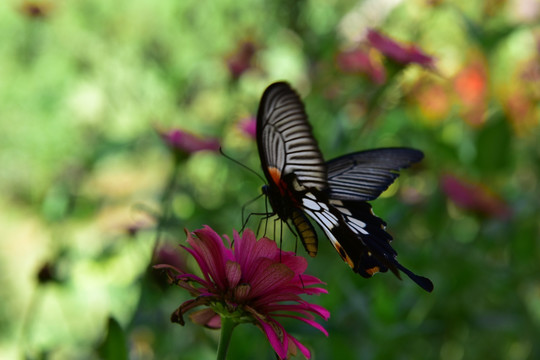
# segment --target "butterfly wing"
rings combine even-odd
[[[324,191],[328,188],[327,181],[327,171],[325,163],[312,132],[303,103],[296,92],[287,83],[279,82],[271,85],[264,91],[258,110],[256,131],[258,148],[263,171],[268,181],[266,192],[274,211],[284,221],[291,220],[306,250],[311,256],[315,256],[318,248],[316,232],[307,218],[300,210],[298,202],[305,190],[309,188],[316,192]]]
[[[264,172],[270,184],[274,184],[279,187],[284,176],[288,174],[294,174],[301,185],[307,188],[314,188],[318,190],[327,189],[327,172],[326,165],[314,137],[302,102],[298,95],[287,83],[279,82],[271,85],[264,91],[259,108],[257,118],[257,139],[259,154]]]
[[[397,261],[397,253],[390,244],[392,237],[385,231],[386,223],[374,214],[370,204],[362,201],[346,201],[331,199],[330,204],[336,208],[341,214],[348,227],[355,235],[357,239],[363,246],[359,248],[358,246],[349,246],[346,250],[351,258],[355,260],[353,270],[361,275],[365,277],[370,277],[378,272],[386,272],[389,268],[400,279],[398,270],[402,271],[421,287],[430,293],[433,289],[433,284],[429,279],[415,274]]]
[[[399,175],[398,170],[409,167],[410,165],[419,161],[423,158],[423,153],[417,150],[408,148],[381,148],[353,153],[336,158],[327,162],[328,174],[328,182],[330,189],[330,199],[367,201],[375,199],[392,184]]]

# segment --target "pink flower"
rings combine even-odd
[[[249,70],[252,66],[252,60],[255,54],[257,49],[254,43],[250,41],[244,41],[238,45],[236,51],[227,57],[226,62],[228,67],[231,74],[234,79],[238,79],[245,71]]]
[[[157,248],[155,254],[155,263],[158,263],[162,265],[170,265],[176,269],[180,269],[184,271],[187,267],[186,263],[187,259],[187,254],[183,252],[179,252],[179,247],[175,246],[166,243]]]
[[[229,245],[226,247],[219,235],[211,227],[206,226],[193,234],[187,233],[189,246],[183,246],[195,259],[202,273],[202,277],[184,272],[180,269],[164,264],[154,266],[160,269],[167,269],[170,280],[179,286],[189,291],[193,298],[184,302],[173,314],[170,320],[184,325],[183,315],[188,311],[200,306],[208,307],[190,314],[192,321],[210,328],[221,328],[221,316],[233,318],[236,323],[247,322],[253,323],[264,332],[274,350],[281,359],[296,354],[297,348],[309,359],[310,355],[309,350],[285,330],[277,319],[281,317],[299,319],[328,335],[325,329],[314,320],[314,314],[328,320],[329,312],[322,307],[303,300],[300,295],[327,293],[325,289],[314,286],[323,284],[319,279],[303,273],[307,267],[307,261],[291,252],[282,252],[272,240],[263,237],[258,242],[253,232],[248,229],[240,236],[237,232],[233,233],[233,247],[229,238],[225,236]]]
[[[465,209],[473,211],[482,215],[503,219],[507,219],[511,214],[511,210],[507,204],[491,191],[481,184],[477,184],[458,179],[452,175],[444,175],[441,180],[441,185],[444,192],[456,205]]]
[[[379,63],[373,60],[367,52],[360,49],[356,49],[339,53],[336,60],[339,67],[343,72],[350,73],[361,73],[369,75],[372,82],[376,84],[383,84],[386,80],[386,74],[383,66]]]
[[[403,46],[392,39],[384,36],[381,33],[369,28],[367,36],[369,43],[387,57],[401,64],[405,65],[415,63],[429,69],[434,69],[434,59],[430,56],[424,53],[424,52],[414,45]]]
[[[252,116],[250,116],[239,121],[238,126],[239,129],[245,134],[250,137],[254,139],[256,138],[256,118]]]
[[[219,141],[214,138],[200,138],[192,134],[178,129],[167,132],[158,132],[166,144],[176,153],[185,155],[205,150],[214,151],[218,151],[220,147]]]

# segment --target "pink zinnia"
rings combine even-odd
[[[210,227],[206,226],[193,234],[187,233],[188,246],[183,246],[195,259],[202,273],[202,277],[187,273],[170,265],[162,264],[154,268],[167,269],[171,281],[190,292],[193,298],[181,304],[171,317],[172,321],[184,325],[183,314],[199,305],[208,307],[190,314],[192,321],[210,328],[221,328],[221,317],[233,318],[236,323],[247,322],[253,323],[264,332],[277,355],[282,359],[296,353],[297,347],[309,359],[310,351],[296,339],[285,331],[278,319],[282,317],[298,319],[318,329],[328,336],[325,329],[314,320],[314,314],[328,320],[329,312],[322,307],[303,300],[299,295],[308,295],[326,293],[325,289],[315,286],[323,284],[318,278],[303,273],[307,267],[307,261],[291,252],[282,252],[273,241],[265,237],[257,240],[253,232],[248,229],[240,236],[237,232],[233,233],[234,247],[226,235],[227,247],[220,236]]]
[[[424,52],[414,45],[407,45],[407,46],[400,44],[388,37],[384,36],[380,33],[372,29],[368,30],[367,38],[370,44],[384,55],[398,63],[405,65],[415,63],[429,69],[434,69],[434,59],[430,56],[424,53]]]

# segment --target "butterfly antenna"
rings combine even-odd
[[[254,174],[264,183],[266,183],[266,180],[258,173],[254,170],[237,160],[226,154],[224,152],[221,146],[219,149],[221,155],[228,159],[229,160],[242,167],[250,172]]]

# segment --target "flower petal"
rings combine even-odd
[[[184,314],[191,309],[192,309],[198,306],[206,304],[207,300],[208,299],[199,297],[197,298],[188,300],[181,304],[171,315],[171,322],[179,323],[180,325],[184,325],[185,323],[183,319],[183,314]]]
[[[225,247],[221,238],[216,232],[206,225],[204,228],[193,232],[197,235],[198,239],[188,235],[188,242],[200,255],[207,267],[210,275],[213,280],[220,289],[226,289],[227,285],[225,266],[225,262],[228,260],[234,260],[234,257],[231,251]]]
[[[258,265],[259,258],[274,258],[279,255],[279,250],[275,242],[269,239],[263,238],[258,241],[257,240],[254,233],[250,229],[246,229],[241,236],[235,231],[233,234],[234,244],[234,250],[236,261],[240,264],[243,271],[243,277],[246,282],[253,277],[253,272],[257,271]]]
[[[268,339],[270,344],[280,359],[286,359],[288,351],[288,346],[285,346],[284,342],[279,338],[281,337],[286,339],[288,336],[284,336],[284,331],[282,327],[279,327],[277,322],[269,323],[266,322],[261,319],[257,319],[259,320],[258,324],[266,335]]]
[[[308,265],[307,261],[304,257],[295,255],[293,252],[282,252],[280,258],[276,259],[281,263],[285,264],[289,268],[296,274],[302,274],[306,270]]]
[[[302,321],[315,328],[319,330],[325,334],[327,337],[328,335],[328,333],[324,327],[316,322],[310,319],[308,319],[301,317],[289,315],[272,315],[275,316],[293,318]]]
[[[310,359],[311,355],[310,351],[301,343],[295,338],[289,335],[290,340],[298,347],[304,356],[308,359]]]
[[[271,296],[280,292],[280,288],[288,282],[295,274],[288,267],[281,263],[276,263],[269,259],[261,259],[257,268],[250,282],[251,288],[250,296],[254,298],[261,296],[269,295]]]
[[[212,329],[217,329],[221,327],[221,321],[217,322],[215,320],[216,317],[220,319],[219,315],[215,313],[213,309],[209,308],[205,308],[191,313],[189,316],[190,320],[195,323]]]
[[[235,288],[241,279],[242,273],[240,265],[236,262],[231,261],[229,260],[226,264],[226,275],[228,282],[228,287],[231,288]]]
[[[248,297],[249,293],[250,295],[251,286],[247,284],[243,284],[238,286],[234,289],[234,296],[237,302],[241,302],[241,303],[245,302]]]

